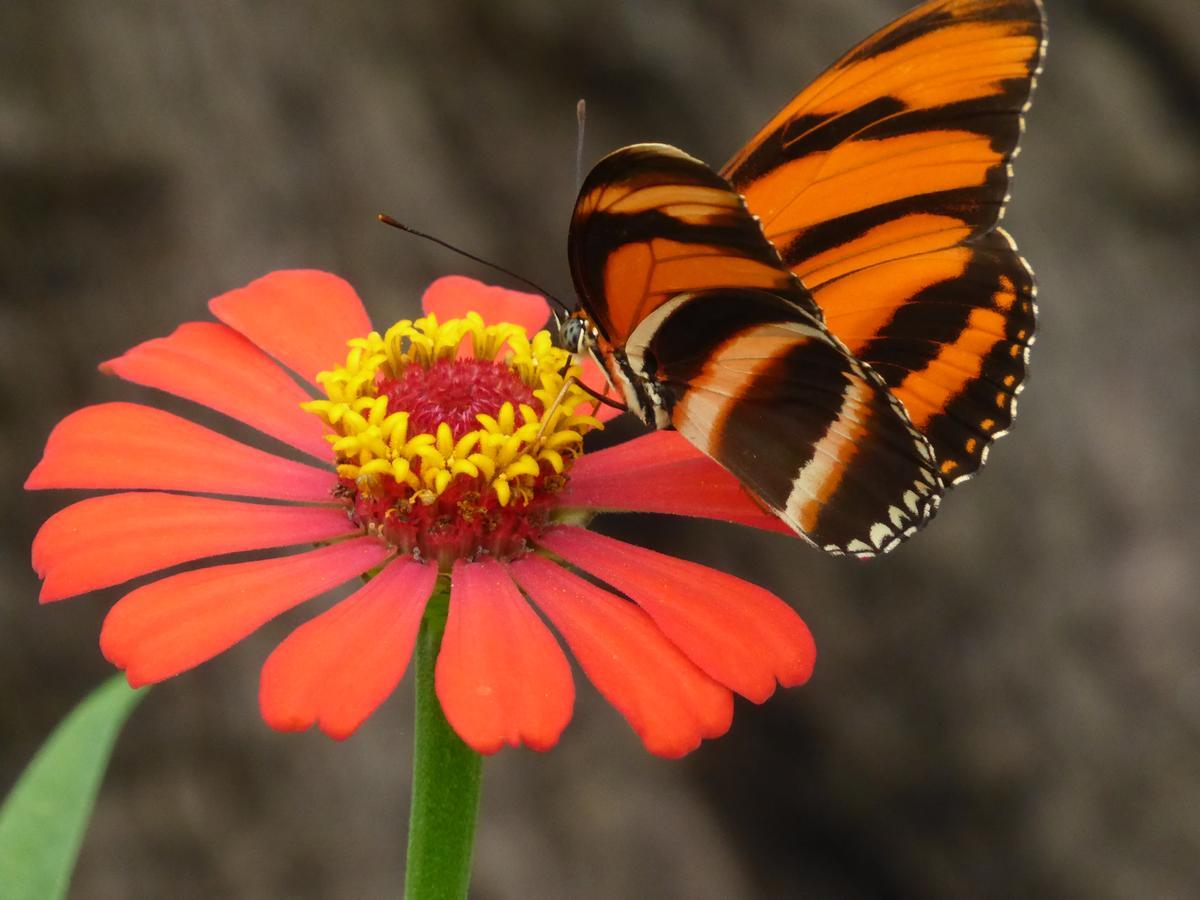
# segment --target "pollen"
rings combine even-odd
[[[302,404],[325,422],[339,477],[338,495],[359,524],[404,552],[449,565],[455,559],[490,554],[503,558],[519,555],[545,525],[555,494],[564,488],[572,461],[581,451],[584,434],[602,425],[594,416],[594,401],[576,382],[580,373],[565,350],[554,347],[548,332],[542,330],[530,338],[522,327],[505,323],[487,326],[476,312],[440,324],[434,316],[399,322],[382,335],[376,332],[349,341],[345,364],[316,376],[327,397]]]

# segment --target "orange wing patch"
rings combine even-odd
[[[640,322],[678,293],[737,286],[774,290],[813,314],[819,314],[807,292],[783,262],[736,191],[705,164],[670,146],[643,144],[621,149],[600,161],[583,184],[571,225],[569,253],[575,285],[587,312],[608,343],[620,346]]]
[[[916,213],[884,222],[867,230],[856,240],[837,246],[804,261],[803,279],[807,285],[819,286],[845,274],[893,259],[911,256],[954,245],[969,236],[970,230],[956,217],[931,213]]]
[[[843,340],[850,351],[860,356],[901,307],[910,302],[923,291],[941,283],[952,282],[964,275],[972,256],[971,248],[959,246],[897,259],[888,259],[871,266],[852,271],[822,285],[815,294],[825,313],[827,324]]]
[[[1041,36],[1013,27],[1013,20],[982,21],[972,16],[986,16],[989,10],[1001,13],[1021,7],[1020,3],[928,3],[910,22],[935,19],[935,9],[943,14],[945,24],[887,50],[861,47],[825,72],[805,92],[805,112],[835,114],[870,103],[880,95],[881,87],[910,109],[927,108],[1003,94],[1005,81],[1027,77],[1029,60],[1038,54]]]
[[[948,478],[956,480],[973,473],[985,459],[988,446],[1011,422],[1034,329],[1033,276],[1005,234],[994,230],[1006,200],[1010,166],[1043,53],[1044,23],[1039,0],[935,0],[918,7],[850,51],[779,112],[723,170],[763,222],[765,233],[823,310],[830,329],[852,351],[879,371],[931,442]]]
[[[961,245],[884,262],[835,278],[814,290],[814,298],[825,310],[828,327],[845,342],[850,351],[875,369],[904,404],[915,426],[928,436],[947,480],[956,481],[974,472],[984,460],[989,444],[1010,426],[1033,339],[1036,310],[1032,275],[1004,232],[999,230]]]
[[[882,140],[854,141],[817,156],[817,172],[800,194],[780,203],[787,190],[783,183],[794,184],[791,167],[785,166],[745,188],[746,203],[753,209],[770,206],[770,211],[760,213],[766,235],[779,246],[819,223],[913,196],[983,184],[989,171],[1001,161],[986,136],[956,129],[906,134]]]

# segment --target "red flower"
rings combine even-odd
[[[548,318],[543,299],[452,276],[433,283],[423,298],[428,317],[375,334],[357,295],[345,281],[320,271],[276,272],[210,302],[218,322],[190,322],[101,366],[103,371],[186,398],[241,421],[316,461],[316,465],[259,450],[161,410],[132,403],[107,403],[79,410],[58,423],[25,487],[131,490],[82,500],[49,518],[33,543],[44,603],[127,581],[178,564],[228,553],[316,545],[314,549],[185,571],[137,587],[114,604],[102,628],[101,649],[135,687],[160,681],[210,659],[279,614],[359,576],[372,575],[354,594],[296,629],[266,660],[259,697],[265,721],[279,730],[303,730],[315,724],[335,739],[348,737],[396,687],[407,666],[425,605],[442,577],[450,579],[449,618],[436,669],[436,689],[447,718],[466,743],[486,754],[506,745],[554,746],[572,713],[574,690],[567,658],[534,607],[554,626],[591,680],[657,755],[680,756],[730,727],[733,691],[756,702],[809,678],[815,653],[807,627],[787,605],[765,590],[729,575],[587,531],[581,526],[597,510],[675,513],[785,530],[742,492],[734,479],[673,433],[655,433],[597,453],[582,454],[581,435],[599,425],[588,397],[560,377],[568,358],[543,334],[526,337]],[[324,393],[317,401],[279,363]],[[485,326],[474,310],[508,324]]]

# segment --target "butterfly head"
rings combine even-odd
[[[557,315],[560,340],[564,349],[573,355],[578,356],[588,350],[593,341],[593,330],[590,322],[582,311],[578,310],[560,319]]]

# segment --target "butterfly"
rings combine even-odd
[[[559,325],[563,345],[597,359],[631,411],[650,427],[672,428],[734,475],[755,498],[807,541],[832,554],[870,557],[890,550],[932,518],[946,488],[969,477],[985,462],[989,445],[1011,425],[1033,338],[1036,310],[1033,274],[999,227],[1025,112],[1044,54],[1045,22],[1040,0],[930,0],[851,49],[783,108],[719,172],[675,147],[653,143],[630,145],[603,157],[582,184],[568,234],[569,263],[580,306]]]

